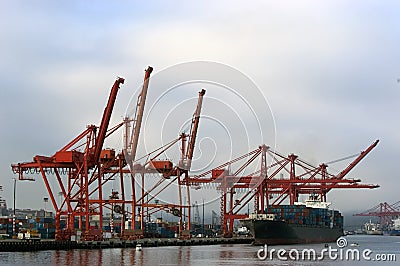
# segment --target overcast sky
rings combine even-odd
[[[12,174],[10,164],[31,160],[35,154],[52,155],[82,131],[89,124],[99,124],[109,91],[116,77],[121,76],[127,79],[118,96],[111,125],[120,121],[133,94],[142,81],[145,67],[153,65],[155,73],[176,64],[198,60],[218,62],[236,69],[254,81],[267,99],[275,119],[276,140],[265,134],[263,143],[273,143],[282,154],[295,153],[315,164],[330,161],[360,152],[378,138],[382,141],[348,176],[361,178],[364,183],[381,184],[377,190],[351,190],[333,191],[327,196],[336,208],[346,211],[367,209],[381,202],[393,203],[398,201],[399,176],[396,162],[400,148],[400,126],[398,121],[400,94],[400,5],[398,1],[202,1],[95,1],[5,1],[1,2],[0,45],[0,126],[0,182],[4,190],[1,194],[12,207]],[[18,208],[42,208],[46,191],[41,179],[34,182],[18,182]],[[341,170],[345,165],[332,165],[331,169]],[[219,109],[214,107],[209,113],[218,113]],[[196,89],[192,97],[198,97]],[[195,102],[189,106],[193,111]],[[208,132],[201,132],[204,138]]]

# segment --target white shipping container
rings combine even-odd
[[[103,238],[106,239],[111,239],[112,237],[112,236],[111,232],[103,232]]]

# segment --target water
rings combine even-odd
[[[380,262],[374,261],[358,260],[346,260],[344,255],[341,261],[339,257],[333,261],[326,253],[323,260],[301,260],[301,255],[299,260],[295,261],[290,259],[286,261],[279,260],[276,254],[271,258],[264,260],[258,259],[257,252],[262,246],[240,245],[226,245],[192,246],[144,247],[142,251],[136,251],[135,248],[123,248],[90,250],[48,251],[26,252],[4,252],[0,253],[0,265],[71,265],[189,265],[284,265],[350,265],[398,265],[400,260],[400,237],[355,235],[346,237],[348,245],[347,248],[359,250],[361,255],[361,252],[366,249],[371,249],[372,253],[368,256],[374,259],[376,254],[394,254],[396,261],[390,261]],[[273,248],[277,250],[285,249],[288,253],[290,249],[296,249],[300,251],[306,248],[315,250],[319,255],[321,250],[325,248],[324,244],[311,244],[307,245],[297,245],[271,246],[267,247],[268,252]],[[331,247],[340,250],[335,243],[329,243]],[[358,247],[349,246],[353,243],[359,243]]]

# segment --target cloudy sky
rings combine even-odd
[[[273,143],[282,154],[295,153],[315,164],[330,161],[360,152],[378,138],[382,141],[348,176],[360,178],[366,183],[381,184],[377,190],[353,190],[333,191],[328,196],[336,208],[346,211],[367,209],[381,202],[395,203],[398,199],[399,176],[396,160],[400,146],[398,115],[400,98],[400,4],[396,1],[245,1],[200,1],[111,1],[9,1],[1,2],[0,45],[0,120],[1,124],[0,139],[0,183],[3,187],[2,197],[12,206],[12,173],[9,164],[31,160],[35,154],[51,155],[85,129],[88,124],[99,124],[110,88],[118,75],[127,79],[118,96],[111,125],[118,123],[143,77],[143,70],[150,64],[156,72],[179,63],[198,61],[218,62],[236,69],[251,79],[266,97],[275,120],[275,140],[265,133],[263,143]],[[34,182],[18,182],[18,208],[42,208],[46,191],[41,180]],[[219,113],[218,108],[209,106],[208,113]],[[331,169],[341,170],[345,165],[332,165]],[[201,132],[205,138],[208,132]]]

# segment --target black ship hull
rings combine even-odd
[[[341,236],[343,236],[343,229],[337,227],[332,228],[324,226],[310,225],[289,224],[285,221],[258,220],[254,219],[249,219],[247,220],[242,220],[242,222],[251,232],[255,239],[255,244],[267,244],[271,245],[288,244],[318,243],[323,243],[334,242]]]

